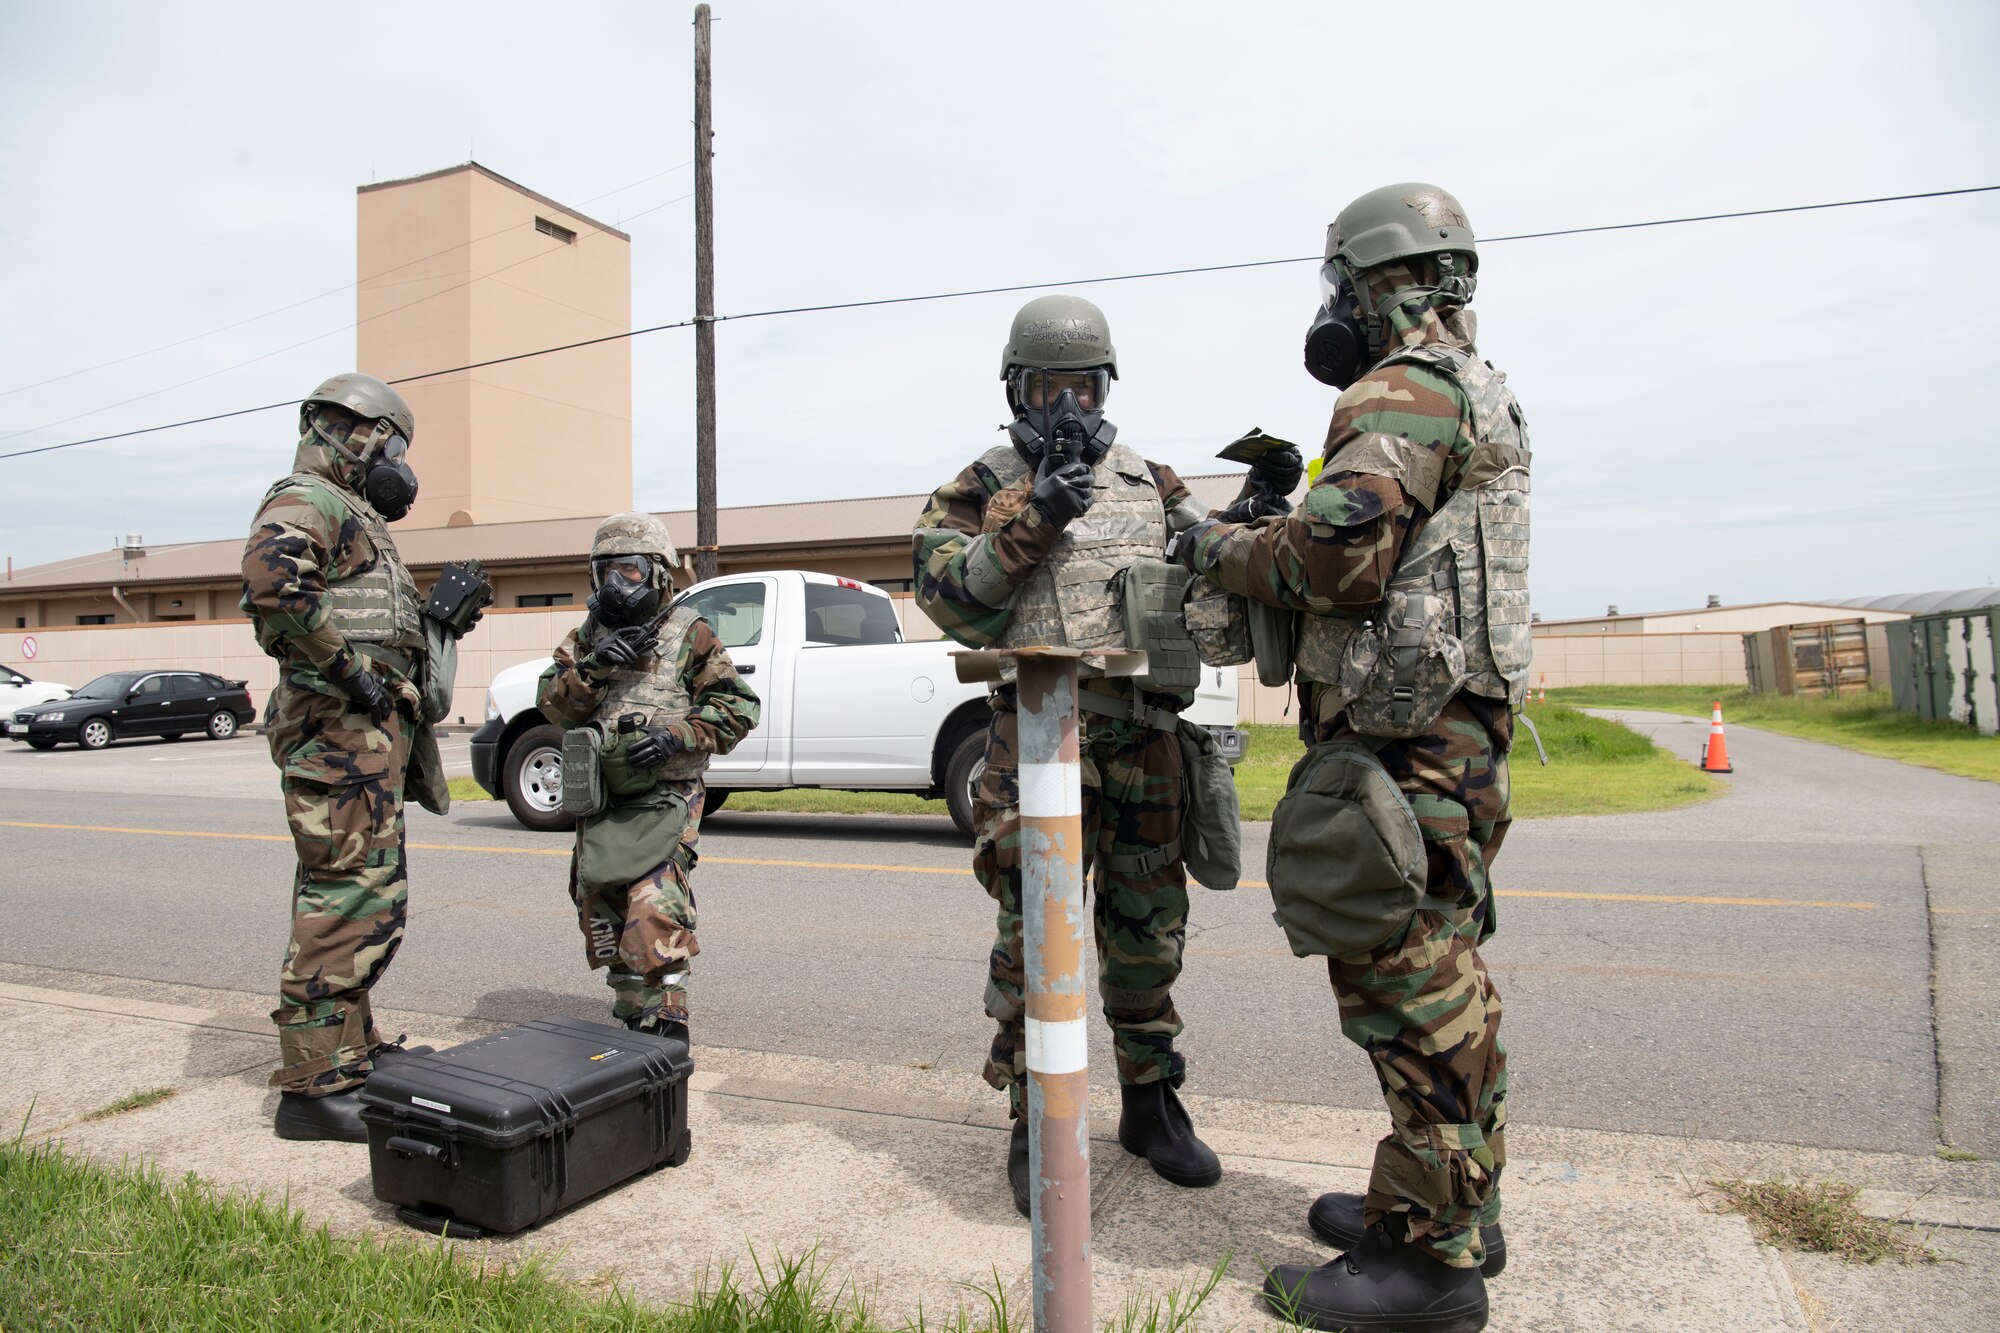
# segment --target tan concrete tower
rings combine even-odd
[[[387,380],[630,331],[630,237],[472,163],[420,176],[359,187],[357,369]],[[418,421],[411,460],[420,480],[420,498],[399,529],[608,514],[632,507],[630,342],[622,340],[401,385]]]

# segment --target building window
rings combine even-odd
[[[76,616],[76,624],[81,625],[108,625],[114,623],[114,614],[86,614]]]
[[[26,618],[23,616],[16,616],[16,628],[21,629],[26,628]]]
[[[575,231],[542,217],[536,216],[535,227],[539,233],[550,237],[564,244],[573,244],[576,238]]]
[[[567,606],[573,604],[573,594],[568,592],[518,595],[515,600],[517,608],[542,608],[560,606]]]
[[[910,579],[877,579],[868,581],[871,585],[884,591],[892,593],[901,592],[908,593],[914,591],[914,581]]]

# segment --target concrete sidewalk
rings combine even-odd
[[[1990,1296],[2000,1257],[2000,1170],[1981,1162],[1513,1126],[1507,1200],[1510,1269],[1491,1285],[1494,1330],[1798,1330],[1996,1327]],[[1003,1178],[1005,1108],[974,1074],[698,1047],[691,1105],[694,1152],[688,1165],[647,1175],[490,1250],[504,1260],[542,1252],[579,1279],[612,1275],[648,1302],[683,1300],[705,1273],[814,1248],[834,1283],[852,1282],[884,1322],[983,1307],[997,1277],[1013,1310],[1027,1316],[1027,1225],[1013,1213]],[[27,1135],[109,1163],[132,1159],[289,1202],[340,1231],[424,1240],[372,1197],[365,1147],[280,1142],[268,1127],[275,1096],[263,1084],[276,1055],[263,996],[162,985],[136,1004],[127,983],[69,973],[63,986],[0,985],[0,1115],[16,1126],[34,1105]],[[1102,1089],[1093,1101],[1096,1306],[1100,1324],[1125,1305],[1193,1286],[1227,1253],[1234,1258],[1201,1317],[1202,1327],[1277,1328],[1255,1298],[1265,1263],[1333,1256],[1303,1229],[1306,1207],[1321,1190],[1362,1187],[1382,1115],[1287,1103],[1189,1097],[1194,1119],[1226,1161],[1223,1183],[1207,1192],[1173,1189],[1115,1144],[1116,1096]],[[1755,1242],[1742,1218],[1711,1213],[1696,1191],[1710,1177],[1800,1177],[1863,1183],[1872,1211],[1940,1226],[1928,1243],[1964,1263],[1855,1269],[1819,1257],[1784,1256]],[[444,1046],[493,1028],[433,1015],[384,1013],[387,1030]],[[122,1096],[162,1086],[180,1089],[170,1101],[92,1122],[82,1117]]]

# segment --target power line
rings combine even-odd
[[[33,427],[8,432],[0,437],[2,442],[103,413],[206,380],[309,345],[462,289],[487,278],[561,251],[554,249],[541,249],[513,262],[471,277],[461,282],[291,344],[117,402]],[[597,226],[577,237],[573,244],[579,244],[607,233],[607,228]],[[685,194],[632,216],[641,216],[693,196]],[[494,233],[486,239],[516,230],[522,225],[517,223]],[[449,248],[455,249],[478,242],[473,241]]]
[[[1323,255],[1312,255],[999,286],[935,293],[770,309],[713,317],[718,322],[944,300],[1049,288],[1078,286],[1323,261]],[[1967,195],[2000,191],[2000,184],[1906,194],[1612,224],[1604,224],[1491,237],[1477,243],[1487,245],[1524,240],[1628,230]],[[687,319],[564,344],[393,380],[392,384],[409,383],[695,325],[699,320]],[[297,398],[281,402],[1,454],[0,461],[223,420],[296,405]]]
[[[0,390],[0,398],[62,381],[199,341],[326,298],[387,276],[400,270],[504,234],[519,224],[511,224],[505,228],[390,267],[381,271],[322,292],[204,332],[34,382]],[[586,206],[670,175],[692,164],[691,160],[580,202]],[[631,215],[637,218],[667,205],[659,205]],[[424,279],[406,279],[398,281],[420,281]]]
[[[461,366],[388,380],[392,384],[403,384],[450,375],[599,344],[623,340],[670,329],[690,327],[696,322],[690,319],[643,328],[492,359]],[[21,457],[229,419],[298,405],[300,399],[292,398],[278,402],[52,445],[0,454],[0,460]]]

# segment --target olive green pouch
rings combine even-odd
[[[1133,682],[1141,689],[1175,693],[1198,688],[1202,663],[1196,642],[1191,637],[1182,611],[1191,574],[1178,564],[1145,558],[1132,561],[1115,576],[1125,645],[1147,653],[1147,671]]]
[[[406,796],[431,812],[440,815],[449,814],[451,799],[440,751],[432,728],[427,724],[417,724],[413,733],[405,782]]]
[[[1205,728],[1184,718],[1179,720],[1178,736],[1183,758],[1186,801],[1181,840],[1187,874],[1210,890],[1235,890],[1241,876],[1241,829],[1239,796],[1230,767],[1215,736]]]
[[[1194,577],[1188,586],[1183,609],[1185,624],[1203,663],[1211,667],[1232,666],[1251,661],[1253,654],[1246,599],[1229,592],[1208,575]]]
[[[561,798],[561,809],[564,814],[579,818],[588,818],[601,812],[607,804],[601,759],[603,732],[596,724],[567,729],[564,734]]]
[[[652,790],[660,781],[657,769],[637,766],[629,758],[629,751],[632,744],[646,733],[641,729],[628,732],[615,732],[607,735],[600,749],[600,767],[604,792],[607,798],[624,798],[639,795]]]
[[[1296,651],[1297,615],[1290,610],[1253,599],[1245,599],[1245,608],[1258,680],[1265,686],[1279,687],[1291,682]]]
[[[578,826],[576,867],[579,885],[587,891],[632,885],[673,856],[690,813],[686,801],[679,794],[666,789],[661,795],[616,804],[599,815],[582,820]]]
[[[1343,956],[1371,951],[1400,933],[1418,909],[1452,911],[1456,904],[1425,895],[1427,857],[1414,812],[1373,752],[1351,742],[1331,742],[1313,746],[1294,768],[1275,811],[1267,854],[1267,876],[1277,918],[1296,956]]]

